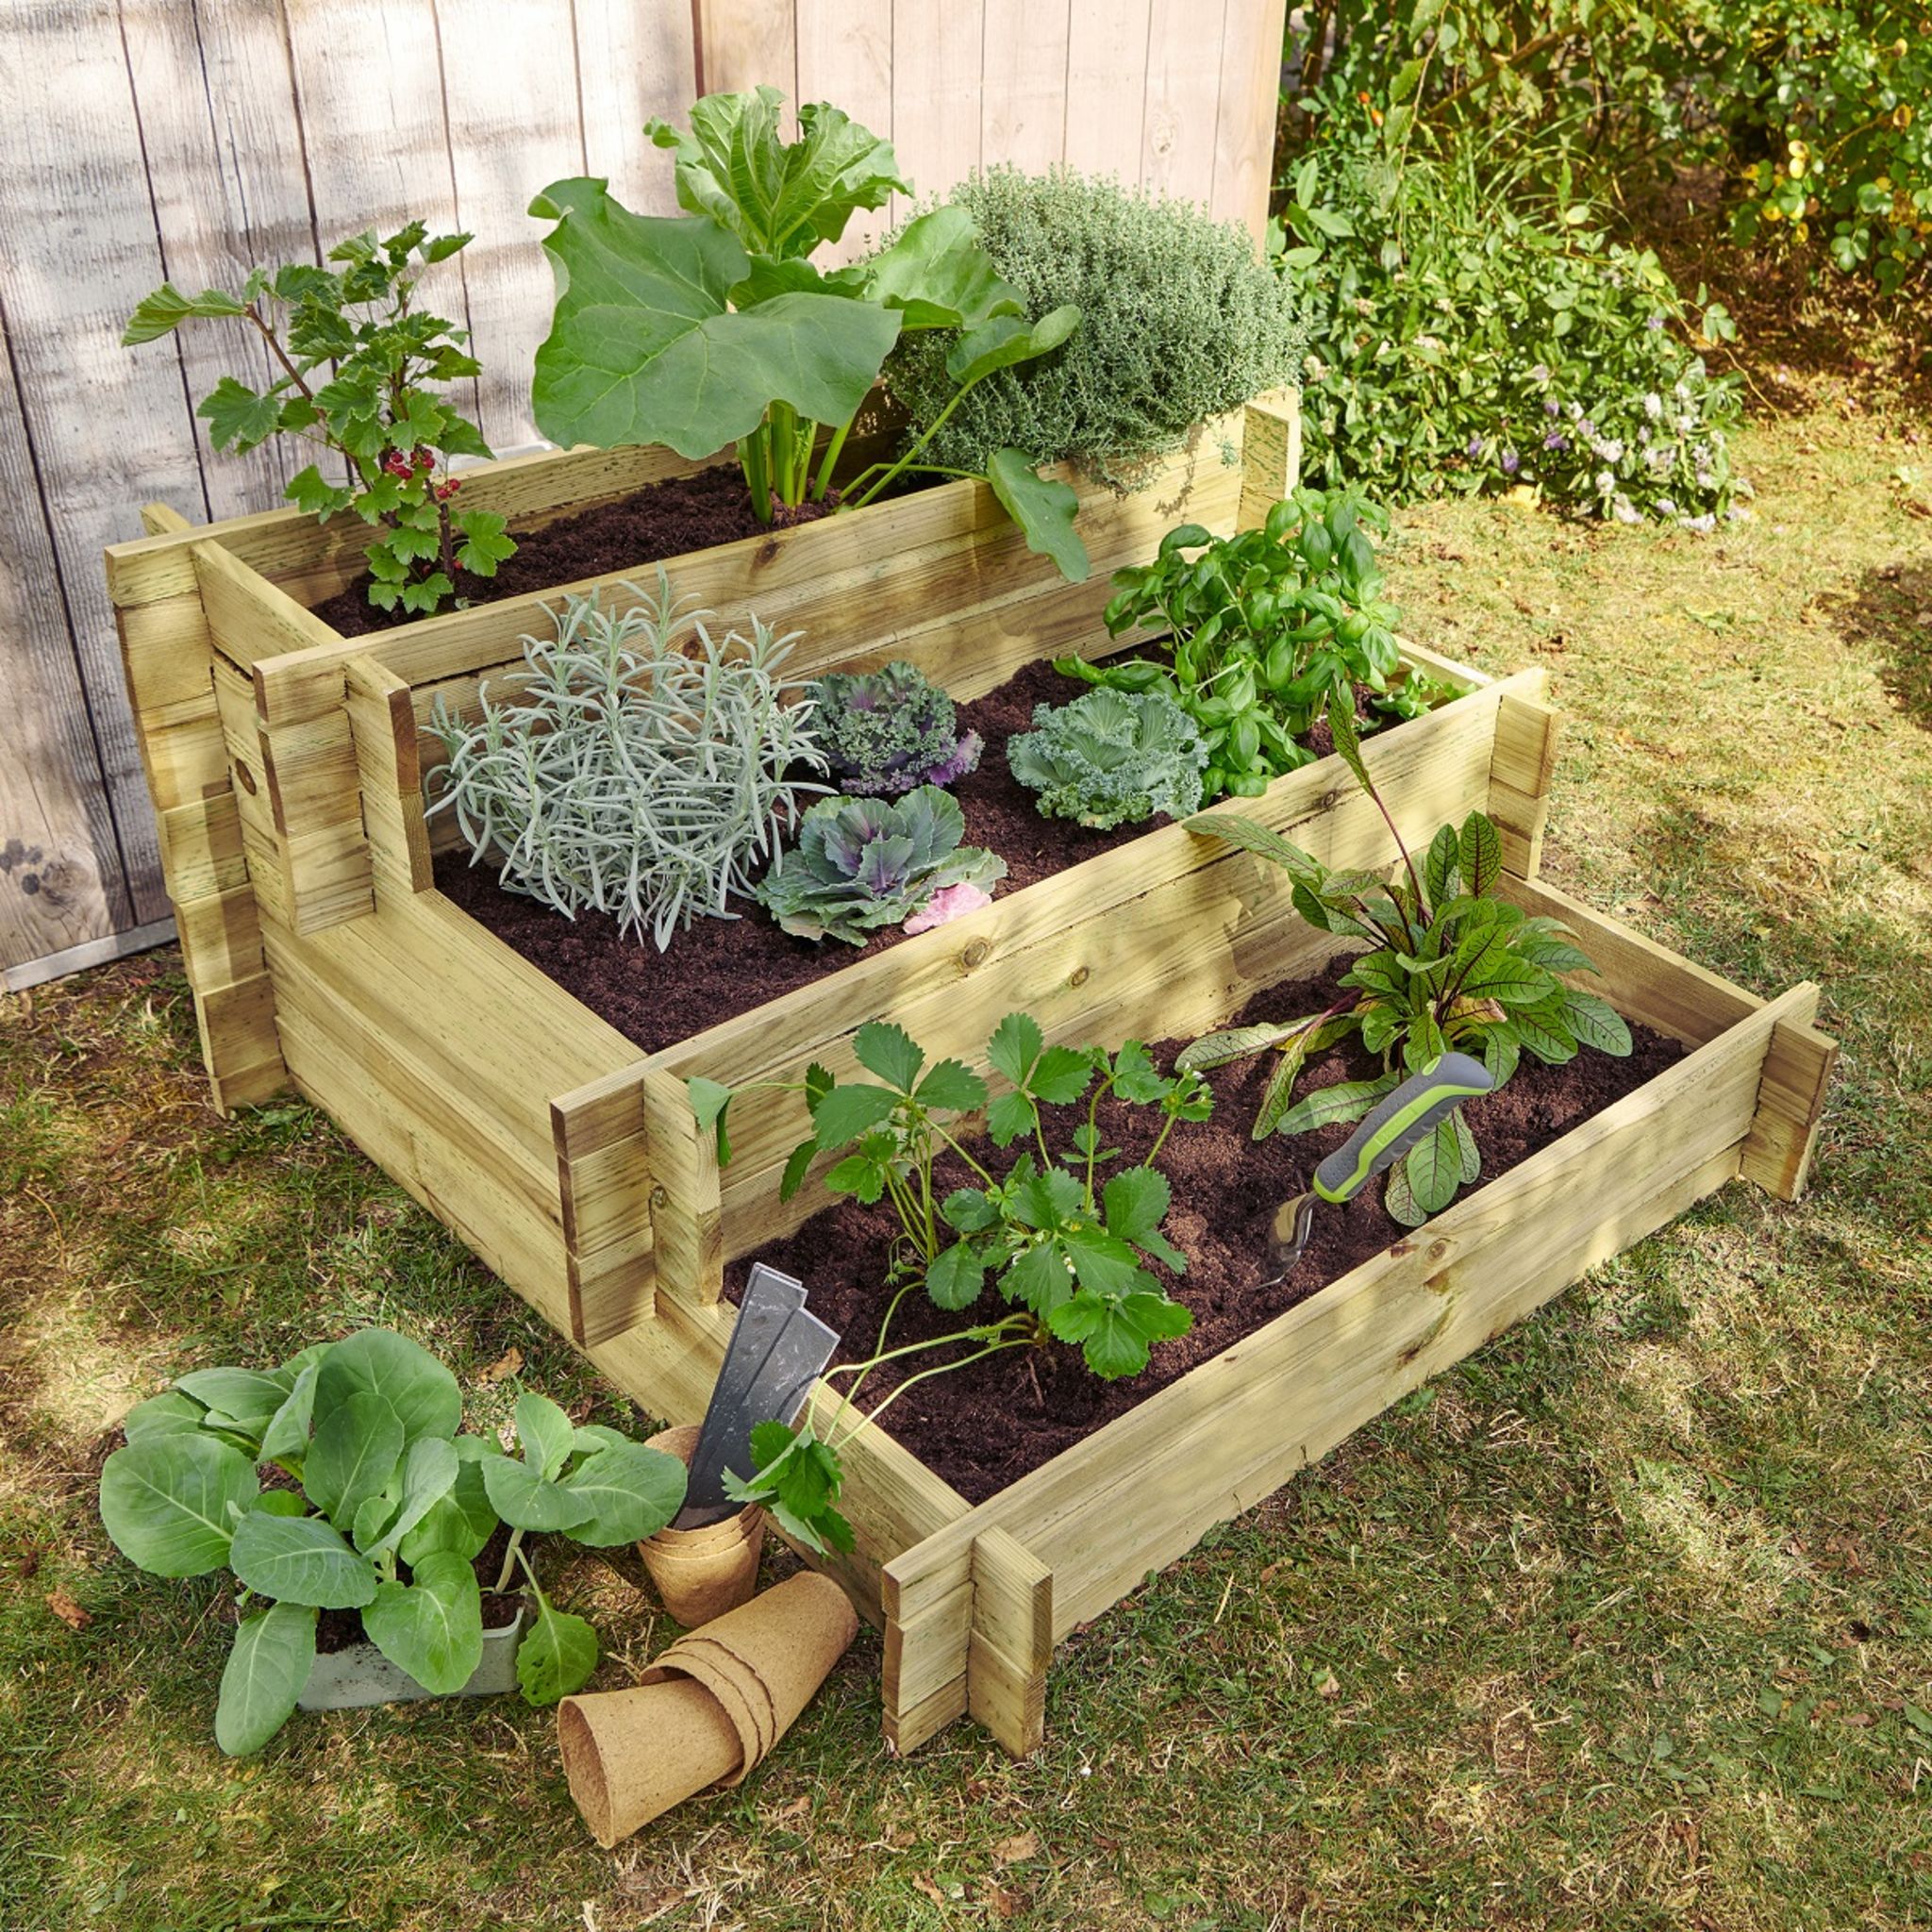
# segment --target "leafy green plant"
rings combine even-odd
[[[421,270],[454,256],[473,239],[465,233],[429,237],[425,223],[413,222],[379,242],[372,231],[344,240],[329,252],[330,270],[301,263],[251,271],[239,293],[210,289],[190,297],[167,282],[140,303],[122,338],[129,347],[162,338],[190,319],[239,319],[253,326],[281,373],[261,391],[226,375],[197,407],[217,450],[243,454],[281,433],[310,441],[346,461],[352,482],[334,483],[312,462],[287,485],[289,499],[320,519],[348,509],[377,529],[367,549],[372,606],[426,615],[456,595],[459,570],[488,579],[515,549],[501,514],[454,507],[462,480],[448,471],[447,457],[491,455],[477,429],[432,387],[477,375],[480,365],[463,348],[467,336],[447,320],[411,308]]]
[[[1070,460],[1110,480],[1132,483],[1152,458],[1182,442],[1200,425],[1295,376],[1305,346],[1294,283],[1267,273],[1244,226],[1213,220],[1193,201],[1151,197],[1114,179],[1060,169],[1034,176],[1002,165],[968,178],[947,191],[947,204],[971,217],[992,265],[1031,314],[1076,305],[1084,317],[1080,330],[1051,355],[998,372],[958,401],[946,365],[953,341],[945,332],[905,334],[886,365],[887,383],[918,431],[931,431],[928,454],[937,461],[977,470],[1007,445],[1043,458]]]
[[[1298,165],[1276,232],[1277,258],[1307,291],[1312,330],[1303,394],[1307,472],[1317,479],[1363,485],[1391,501],[1533,487],[1554,505],[1630,523],[1654,518],[1707,531],[1730,508],[1735,489],[1726,435],[1740,409],[1736,381],[1713,378],[1687,338],[1709,344],[1736,333],[1722,304],[1682,296],[1654,253],[1613,241],[1600,213],[1574,192],[1567,162],[1555,162],[1546,180],[1537,155],[1507,156],[1472,137],[1440,154],[1400,145],[1352,120],[1330,117],[1322,145]]]
[[[599,1425],[577,1428],[554,1402],[526,1391],[515,1405],[519,1455],[508,1456],[494,1438],[460,1433],[461,1393],[451,1373],[420,1346],[391,1331],[369,1327],[335,1343],[315,1344],[271,1372],[224,1366],[193,1372],[125,1416],[126,1445],[107,1457],[99,1489],[102,1519],[117,1548],[142,1570],[171,1578],[233,1572],[240,1620],[221,1687],[214,1729],[222,1751],[242,1756],[265,1745],[291,1713],[314,1666],[318,1610],[358,1610],[368,1641],[424,1687],[441,1695],[461,1690],[482,1659],[482,1591],[474,1564],[503,1523],[512,1528],[496,1591],[508,1590],[520,1564],[536,1607],[517,1652],[518,1676],[529,1703],[550,1705],[586,1682],[599,1655],[594,1629],[581,1618],[559,1611],[539,1585],[523,1542],[528,1533],[567,1535],[587,1547],[611,1547],[655,1534],[683,1502],[686,1472],[679,1460]]]
[[[815,941],[835,938],[860,946],[880,927],[909,922],[941,893],[968,887],[984,897],[1006,872],[1005,861],[984,848],[961,845],[966,822],[958,803],[937,786],[924,785],[897,799],[824,799],[808,808],[801,819],[796,848],[779,855],[756,894],[786,932]]]
[[[1309,730],[1317,709],[1330,691],[1361,684],[1383,711],[1415,717],[1444,694],[1430,679],[1403,675],[1393,627],[1399,615],[1387,598],[1374,539],[1388,532],[1388,513],[1354,488],[1328,491],[1303,488],[1274,507],[1261,526],[1219,538],[1198,524],[1169,530],[1151,564],[1119,570],[1105,617],[1110,634],[1152,625],[1172,633],[1172,662],[1132,658],[1096,664],[1076,656],[1055,660],[1058,671],[1118,691],[1160,691],[1198,724],[1207,747],[1204,796],[1259,796],[1272,779],[1313,760],[1314,752],[1295,741]]]
[[[753,1087],[803,1094],[812,1129],[788,1159],[780,1197],[794,1197],[821,1155],[840,1156],[823,1177],[828,1192],[890,1206],[899,1227],[892,1274],[897,1282],[871,1357],[828,1372],[854,1378],[823,1440],[810,1428],[771,1424],[753,1443],[756,1470],[731,1486],[734,1497],[772,1504],[788,1533],[838,1540],[839,1428],[869,1374],[882,1363],[965,1344],[970,1352],[909,1374],[855,1429],[877,1418],[912,1387],[1009,1348],[1075,1342],[1091,1372],[1109,1380],[1141,1373],[1156,1341],[1188,1332],[1191,1311],[1169,1297],[1148,1263],[1184,1273],[1187,1259],[1162,1234],[1172,1187],[1157,1164],[1175,1124],[1209,1117],[1213,1094],[1198,1073],[1160,1074],[1142,1043],[1129,1041],[1117,1053],[1048,1044],[1035,1019],[1019,1011],[1004,1018],[988,1041],[987,1060],[1002,1091],[955,1058],[935,1061],[898,1025],[874,1021],[857,1029],[853,1053],[872,1080],[841,1081],[815,1063],[801,1083],[755,1083]],[[1008,1314],[926,1341],[889,1348],[891,1324],[907,1296],[920,1285],[940,1308],[963,1312],[981,1299],[990,1280],[1011,1307]],[[1110,1096],[1159,1119],[1147,1153],[1136,1162],[1105,1142],[1098,1108]],[[721,1159],[728,1163],[727,1110],[737,1091],[696,1077],[687,1085],[701,1127],[717,1134]],[[1026,1144],[1000,1174],[959,1137],[964,1118],[983,1110],[993,1148]],[[972,1179],[941,1196],[934,1167],[943,1152],[962,1161]],[[1057,1149],[1045,1109],[1079,1107],[1087,1109]]]
[[[923,785],[948,786],[976,770],[984,745],[977,732],[958,733],[953,699],[908,661],[895,660],[875,673],[829,674],[808,686],[807,695],[813,707],[812,727],[844,792],[865,796],[893,796]]]
[[[1558,974],[1595,970],[1559,921],[1528,915],[1499,895],[1503,849],[1494,824],[1480,811],[1437,830],[1419,867],[1411,858],[1368,774],[1347,706],[1332,703],[1327,713],[1339,753],[1388,824],[1401,858],[1393,877],[1331,869],[1276,833],[1243,817],[1211,813],[1190,822],[1193,828],[1255,853],[1289,873],[1295,909],[1311,926],[1367,945],[1339,981],[1343,995],[1321,1013],[1213,1033],[1186,1047],[1175,1066],[1196,1072],[1270,1050],[1279,1056],[1252,1131],[1255,1139],[1357,1122],[1409,1074],[1424,1072],[1452,1047],[1478,1056],[1500,1090],[1526,1052],[1548,1064],[1567,1062],[1584,1044],[1619,1057],[1632,1049],[1627,1025],[1607,1001],[1567,984]],[[1458,1108],[1391,1169],[1385,1200],[1392,1218],[1413,1226],[1446,1206],[1480,1171],[1479,1153]],[[1352,1037],[1384,1062],[1381,1075],[1323,1087],[1295,1101],[1294,1084],[1309,1057]]]
[[[1200,808],[1208,747],[1190,716],[1163,691],[1124,691],[1096,689],[1062,707],[1038,706],[1033,713],[1034,730],[1009,738],[1007,746],[1008,766],[1016,781],[1038,793],[1042,816],[1067,818],[1101,829],[1146,820],[1158,812],[1180,819]]]
[[[827,500],[854,420],[902,331],[957,330],[945,359],[955,402],[992,375],[1057,349],[1079,326],[1078,309],[1064,306],[1029,322],[1017,293],[995,275],[963,209],[941,208],[909,225],[891,248],[863,263],[822,273],[807,258],[820,243],[838,240],[852,213],[909,191],[890,146],[826,103],[801,107],[796,142],[779,140],[780,92],[766,87],[696,101],[688,134],[654,120],[652,140],[671,151],[681,218],[639,218],[615,200],[602,178],[553,182],[531,204],[531,213],[557,224],[544,242],[558,281],[555,325],[536,358],[532,405],[543,433],[562,444],[662,442],[693,458],[736,442],[757,516],[769,522],[776,507]],[[1032,547],[1075,580],[1087,575],[1086,552],[1072,525],[1077,501],[1071,488],[1037,475],[1032,456],[1004,447],[976,466]],[[871,501],[908,471],[966,472],[929,461],[924,438],[844,481],[838,500],[849,508]]]
[[[569,917],[587,908],[615,916],[621,933],[649,931],[659,951],[696,915],[729,916],[728,898],[757,890],[750,870],[799,819],[803,800],[825,790],[795,774],[825,764],[798,687],[781,678],[795,635],[778,638],[754,617],[751,638],[712,636],[705,612],[681,608],[660,571],[655,596],[625,585],[633,605],[606,610],[595,593],[567,598],[553,639],[525,638],[525,669],[507,702],[480,691],[481,719],[470,725],[437,698],[430,727],[448,756],[441,792],[430,812],[452,811],[475,860],[496,859],[505,889],[535,897]]]

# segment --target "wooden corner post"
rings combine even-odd
[[[214,1103],[223,1113],[264,1101],[291,1084],[279,1044],[248,852],[213,681],[214,646],[194,570],[183,547],[156,550],[134,544],[111,546],[105,560],[133,719],[155,805],[164,880],[172,902]],[[141,513],[148,538],[183,536],[192,526],[166,505],[153,504]]]
[[[1501,838],[1505,869],[1518,878],[1530,879],[1539,875],[1560,722],[1557,713],[1541,702],[1513,693],[1504,695],[1500,702],[1490,774],[1488,812]]]
[[[1780,1020],[1774,1028],[1764,1062],[1755,1114],[1740,1157],[1740,1173],[1781,1200],[1796,1201],[1807,1186],[1831,1076],[1839,1056],[1839,1041],[1813,1027],[1819,995],[1818,986],[1808,983],[1796,991],[1809,993],[1801,1010]]]

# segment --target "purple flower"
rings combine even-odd
[[[1650,331],[1661,331],[1665,325],[1664,319],[1658,315],[1652,315],[1646,319],[1644,326]]]
[[[1514,449],[1505,449],[1501,454],[1500,462],[1503,473],[1507,475],[1514,475],[1522,466],[1520,457]]]
[[[1567,450],[1570,445],[1568,438],[1557,431],[1552,431],[1544,438],[1542,446],[1546,449],[1559,452]]]
[[[1482,456],[1484,447],[1482,440],[1479,436],[1472,435],[1466,446],[1466,454],[1472,458],[1477,458]]]
[[[1543,407],[1545,414],[1553,419],[1560,415],[1560,406],[1555,398],[1550,398],[1545,400]]]
[[[1531,379],[1539,383],[1548,383],[1552,378],[1552,372],[1546,365],[1540,363],[1529,372]]]

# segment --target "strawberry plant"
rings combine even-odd
[[[315,444],[344,465],[347,481],[337,481],[312,462],[290,481],[287,497],[320,519],[349,509],[371,525],[369,602],[377,608],[427,615],[456,596],[458,570],[488,579],[516,548],[499,513],[458,507],[461,479],[447,467],[451,455],[491,456],[483,438],[435,387],[477,375],[480,366],[463,347],[467,336],[445,319],[412,308],[421,271],[457,254],[472,238],[465,233],[430,237],[420,220],[379,241],[372,231],[350,237],[330,251],[326,269],[301,262],[251,272],[239,292],[208,289],[190,297],[167,282],[139,304],[122,338],[129,347],[158,340],[192,318],[242,320],[257,332],[279,372],[263,391],[225,375],[197,408],[217,451],[244,453],[283,433]]]
[[[1437,830],[1419,867],[1403,842],[1363,764],[1350,703],[1330,701],[1326,711],[1339,753],[1387,822],[1401,857],[1394,877],[1333,870],[1265,826],[1237,815],[1203,814],[1189,825],[1269,859],[1290,874],[1294,908],[1311,926],[1367,944],[1340,980],[1343,995],[1321,1013],[1210,1033],[1182,1051],[1175,1067],[1197,1072],[1271,1050],[1279,1056],[1252,1131],[1257,1140],[1358,1121],[1408,1075],[1424,1072],[1453,1047],[1480,1058],[1499,1090],[1526,1053],[1550,1064],[1567,1062],[1584,1044],[1621,1058],[1632,1050],[1627,1025],[1605,999],[1568,985],[1558,974],[1595,970],[1558,921],[1528,915],[1498,895],[1503,852],[1495,825],[1480,811]],[[1481,1172],[1478,1151],[1458,1108],[1391,1169],[1384,1204],[1396,1221],[1413,1226],[1439,1210]],[[1384,1062],[1380,1075],[1322,1087],[1296,1101],[1293,1086],[1309,1057],[1352,1037]]]
[[[849,1549],[849,1532],[837,1513],[840,1442],[920,1383],[1010,1348],[1075,1343],[1091,1372],[1111,1380],[1143,1371],[1155,1342],[1188,1332],[1192,1315],[1169,1296],[1148,1263],[1183,1274],[1188,1262],[1161,1233],[1172,1191],[1157,1162],[1176,1124],[1207,1120],[1213,1099],[1205,1078],[1191,1070],[1161,1074],[1142,1043],[1128,1041],[1118,1052],[1047,1044],[1038,1022],[1020,1012],[1006,1017],[989,1040],[986,1057],[1002,1091],[955,1058],[933,1062],[900,1026],[871,1021],[854,1036],[854,1053],[871,1080],[840,1081],[815,1064],[801,1083],[756,1083],[804,1096],[812,1130],[789,1158],[780,1197],[791,1199],[821,1155],[839,1156],[823,1178],[828,1192],[890,1207],[897,1224],[891,1297],[871,1357],[827,1373],[854,1378],[824,1440],[808,1425],[767,1424],[752,1441],[756,1470],[729,1486],[734,1498],[768,1504],[788,1534]],[[919,1286],[940,1308],[963,1312],[979,1302],[991,1282],[1009,1311],[929,1340],[888,1347],[889,1331],[905,1298]],[[842,1438],[835,1432],[870,1374],[882,1364],[962,1345],[967,1351],[913,1372]],[[1146,1155],[1135,1162],[1106,1143],[1098,1110],[1108,1097],[1152,1111],[1159,1122]],[[697,1077],[687,1083],[701,1125],[717,1134],[721,1161],[728,1161],[727,1109],[736,1091]],[[983,1110],[994,1149],[1023,1148],[1002,1172],[960,1138],[963,1120]],[[942,1194],[934,1174],[942,1153],[962,1162],[971,1179]],[[1058,1146],[1053,1109],[1080,1108],[1085,1110]]]

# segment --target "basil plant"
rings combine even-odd
[[[557,224],[544,242],[558,288],[553,327],[536,356],[532,394],[538,426],[560,446],[660,443],[695,459],[735,443],[758,519],[827,497],[855,419],[903,331],[945,330],[957,335],[946,358],[955,397],[906,448],[840,485],[841,508],[868,504],[908,470],[967,475],[919,459],[961,397],[990,375],[1056,350],[1079,324],[1079,309],[1067,305],[1029,321],[1019,291],[999,277],[965,208],[943,206],[909,221],[889,246],[862,262],[823,272],[808,259],[819,244],[839,241],[852,214],[910,192],[890,145],[827,103],[801,106],[795,142],[779,138],[780,92],[765,87],[698,99],[688,134],[655,119],[646,131],[672,154],[680,217],[643,217],[625,209],[600,177],[559,179],[532,200],[530,213]],[[1051,558],[1070,580],[1085,579],[1090,562],[1073,524],[1077,499],[1068,485],[1041,477],[1027,454],[1002,448],[990,457],[983,475],[1033,550]]]
[[[414,1341],[371,1327],[334,1343],[314,1344],[272,1372],[225,1366],[195,1371],[127,1414],[125,1445],[106,1459],[100,1489],[101,1517],[115,1546],[141,1569],[173,1578],[232,1571],[241,1614],[219,1692],[214,1733],[223,1752],[242,1756],[265,1745],[293,1710],[314,1667],[320,1610],[358,1610],[367,1640],[430,1692],[455,1693],[473,1676],[482,1657],[482,1586],[474,1565],[503,1524],[512,1530],[494,1590],[507,1590],[520,1565],[536,1607],[515,1660],[524,1696],[534,1705],[553,1704],[588,1681],[598,1657],[597,1636],[585,1620],[558,1611],[538,1585],[522,1542],[527,1533],[565,1534],[591,1547],[614,1547],[656,1533],[682,1506],[687,1474],[680,1460],[600,1425],[576,1427],[554,1402],[527,1391],[516,1402],[516,1456],[491,1437],[460,1433],[461,1395],[454,1375]]]

